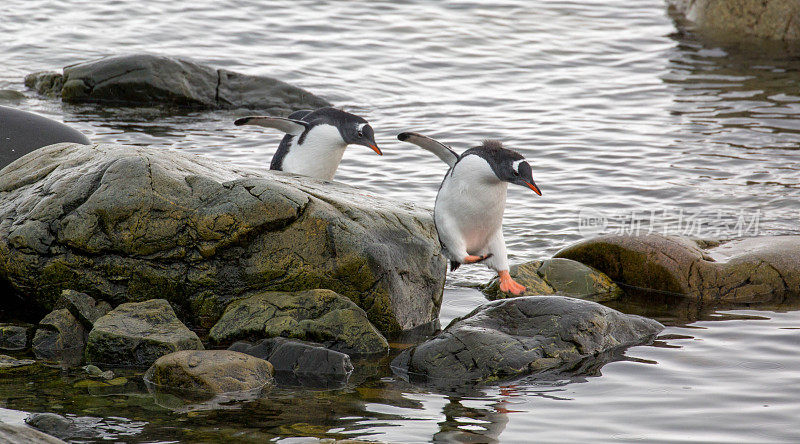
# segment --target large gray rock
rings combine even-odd
[[[383,332],[397,332],[431,322],[437,319],[446,271],[429,209],[389,200],[346,185],[268,171],[252,172],[183,152],[130,146],[58,144],[35,151],[0,171],[0,274],[31,303],[50,310],[64,289],[72,289],[115,304],[128,300],[169,299],[193,322],[212,327],[230,300],[261,290],[297,291],[325,287],[349,298],[365,310],[371,322]]]
[[[89,334],[86,349],[86,357],[88,362],[112,365],[139,366],[149,365],[162,356],[180,350],[202,350],[203,346],[197,335],[180,322],[168,302],[162,299],[154,299],[139,303],[124,303],[96,321],[93,328]]]
[[[796,0],[667,0],[668,5],[676,12],[685,17],[691,24],[702,32],[739,40],[757,38],[790,42],[800,43],[800,3]]]
[[[318,289],[298,292],[264,292],[230,303],[220,320],[209,332],[209,338],[215,342],[226,342],[238,339],[274,337],[281,336],[319,342],[331,349],[345,353],[358,355],[384,353],[388,351],[388,342],[369,321],[364,311],[350,300],[330,290]]]
[[[593,302],[562,296],[525,296],[491,302],[477,308],[466,316],[456,319],[437,336],[399,355],[392,364],[400,372],[442,383],[491,382],[544,371],[563,371],[569,374],[582,361],[621,347],[648,342],[664,327],[656,321],[634,315],[627,315]]]
[[[568,247],[558,252],[556,256],[575,260],[591,266],[605,273],[613,280],[644,289],[648,289],[711,303],[771,303],[800,298],[800,236],[775,236],[750,238],[728,242],[721,245],[696,242],[688,238],[663,236],[653,234],[638,236],[607,235],[587,240]]]
[[[79,321],[66,309],[58,309],[51,312],[42,319],[32,341],[32,348],[37,358],[48,360],[58,361],[64,365],[71,366],[77,365],[82,361],[87,335],[87,331]]]
[[[268,109],[286,113],[297,109],[330,106],[329,102],[302,89],[273,78],[241,74],[196,63],[188,60],[145,54],[134,54],[109,57],[64,67],[63,78],[52,72],[32,73],[25,78],[25,85],[43,94],[51,96],[61,96],[63,101],[74,103],[88,102],[120,105],[151,106],[158,104],[192,108],[253,108]]]
[[[91,330],[96,320],[110,312],[112,308],[110,304],[104,301],[97,301],[84,293],[77,292],[73,290],[64,290],[56,304],[56,309],[65,308],[88,330]]]
[[[99,438],[100,433],[87,426],[83,426],[74,419],[48,412],[33,413],[24,420],[26,424],[40,431],[59,438],[74,441],[94,440]]]
[[[72,142],[84,144],[90,144],[89,139],[77,130],[61,123],[36,114],[11,108],[0,106],[0,147],[0,168],[3,168],[15,160],[39,148],[49,145],[62,142]]]

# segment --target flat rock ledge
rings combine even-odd
[[[52,310],[63,289],[71,289],[114,304],[160,298],[168,299],[188,323],[209,328],[218,320],[229,301],[260,291],[273,290],[290,291],[327,288],[352,300],[366,312],[371,322],[386,334],[398,332],[436,321],[443,292],[446,262],[442,255],[429,209],[385,199],[342,184],[269,171],[250,171],[175,150],[113,145],[86,145],[65,143],[43,147],[0,169],[0,279],[24,297],[28,306],[45,312]]]
[[[284,113],[303,108],[316,108],[331,106],[329,102],[305,90],[270,77],[245,75],[223,69],[218,69],[188,60],[148,54],[133,54],[108,57],[68,66],[63,69],[63,74],[48,71],[29,74],[25,79],[25,85],[48,97],[59,97],[66,103],[101,103],[117,105],[140,106],[166,105],[179,107],[208,109],[237,108],[268,109]]]
[[[580,375],[581,369],[589,367],[584,361],[588,359],[602,359],[602,354],[627,346],[649,342],[664,328],[659,322],[638,316],[624,314],[596,303],[563,296],[525,296],[491,302],[479,307],[464,317],[453,320],[449,326],[432,339],[402,353],[393,361],[392,366],[396,372],[413,380],[423,380],[437,384],[491,383],[545,371]]]
[[[783,41],[793,43],[800,43],[800,3],[796,0],[667,0],[668,6],[674,11],[680,14],[701,32],[730,37],[740,40],[747,38],[751,39],[756,38]]]
[[[509,272],[512,277],[520,284],[526,286],[526,291],[520,296],[541,295],[564,295],[596,302],[605,302],[617,299],[623,294],[622,289],[603,273],[579,262],[561,258],[539,260],[511,266]],[[506,298],[515,296],[499,291],[499,280],[495,277],[481,289],[487,298],[491,300]]]
[[[695,241],[688,238],[653,235],[638,236],[603,236],[578,243],[561,250],[554,256],[579,261],[603,272],[615,281],[639,288],[643,291],[654,290],[707,303],[749,304],[754,303],[778,303],[796,301],[800,296],[800,236],[766,236],[731,241],[721,244]]]

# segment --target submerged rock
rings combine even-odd
[[[0,349],[12,351],[27,349],[29,335],[30,335],[32,328],[31,326],[25,326],[10,324],[0,324]]]
[[[62,142],[72,142],[84,144],[90,144],[89,139],[78,131],[64,124],[36,114],[7,107],[0,106],[0,152],[0,168],[3,168],[19,158],[39,148],[49,145]]]
[[[780,302],[800,297],[800,236],[778,236],[750,238],[723,243],[700,244],[688,238],[653,235],[638,236],[604,236],[584,241],[561,250],[555,256],[577,260],[600,270],[616,281],[647,290],[654,290],[694,299],[701,302],[748,303]]]
[[[526,286],[526,291],[521,295],[565,295],[581,299],[599,302],[604,302],[616,299],[622,295],[622,290],[606,275],[579,262],[566,259],[555,258],[542,261],[533,261],[522,264],[511,266],[509,272],[512,277],[520,284]],[[514,296],[500,291],[498,280],[495,276],[482,290],[489,300],[505,298]]]
[[[111,305],[104,301],[97,301],[84,293],[77,292],[73,290],[64,290],[56,304],[56,308],[66,308],[75,318],[79,320],[84,327],[90,331],[93,326],[95,321],[112,310]]]
[[[271,364],[264,360],[247,354],[225,350],[206,350],[204,351],[179,351],[159,358],[145,374],[145,378],[148,382],[161,387],[198,392],[201,396],[206,394],[211,395],[260,389],[272,381],[273,370]]]
[[[371,322],[385,333],[398,332],[436,321],[441,302],[445,269],[430,210],[389,200],[346,185],[268,171],[255,173],[184,152],[131,146],[58,144],[35,151],[0,171],[0,275],[32,305],[51,310],[63,289],[72,289],[115,304],[132,300],[169,299],[190,321],[211,328],[230,300],[261,290],[293,291],[325,287],[349,298],[365,310]]]
[[[99,434],[97,431],[85,426],[78,424],[74,419],[62,416],[54,413],[45,412],[43,413],[33,413],[25,419],[25,423],[32,427],[50,435],[63,439],[72,440],[81,440],[98,438]]]
[[[0,442],[6,443],[23,444],[66,444],[65,441],[23,424],[8,424],[0,422]]]
[[[35,364],[36,361],[28,359],[18,359],[10,356],[4,355],[0,355],[0,370],[21,367],[30,365]]]
[[[368,320],[364,311],[348,299],[329,290],[317,289],[298,292],[264,292],[230,303],[220,320],[209,332],[209,338],[216,343],[248,338],[260,338],[281,336],[319,342],[334,350],[350,354],[369,354],[384,353],[388,351],[388,342]]]
[[[197,335],[180,322],[168,302],[162,299],[155,299],[143,302],[122,304],[95,322],[94,327],[89,334],[86,349],[87,362],[118,365],[142,366],[151,364],[160,357],[179,350],[202,350],[203,346]]]
[[[60,96],[64,102],[76,103],[89,102],[136,106],[151,106],[157,104],[193,108],[257,108],[289,112],[297,109],[330,106],[329,102],[302,89],[273,78],[241,74],[200,64],[189,60],[146,54],[135,54],[109,57],[64,67],[63,76],[52,72],[33,73],[27,76],[24,84],[42,94],[50,96]]]
[[[698,29],[702,32],[732,38],[739,40],[757,38],[790,42],[795,43],[800,43],[800,2],[794,0],[667,0],[668,5],[676,12],[682,15]]]
[[[79,321],[66,309],[57,309],[47,315],[39,322],[39,326],[32,341],[32,348],[37,358],[41,359],[58,361],[65,365],[78,365],[83,359],[84,346],[86,345],[87,331]]]
[[[437,336],[399,355],[392,366],[409,375],[447,383],[490,382],[545,371],[568,372],[582,361],[621,347],[644,343],[651,340],[664,327],[656,321],[634,315],[627,315],[593,302],[561,296],[527,296],[489,302],[461,318],[457,318]]]

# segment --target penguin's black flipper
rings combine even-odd
[[[309,123],[303,121],[277,117],[263,116],[250,116],[237,119],[233,124],[237,126],[248,125],[255,125],[277,129],[291,135],[301,135],[307,128]]]
[[[313,110],[299,110],[290,114],[287,118],[293,120],[302,120],[304,117],[313,112]]]
[[[458,161],[459,156],[449,147],[433,139],[418,133],[410,132],[403,132],[396,137],[401,141],[412,143],[426,150],[430,151],[451,167]]]
[[[461,264],[460,262],[450,260],[450,270],[451,272],[456,270],[457,269],[458,269]]]

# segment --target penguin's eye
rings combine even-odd
[[[363,132],[362,130],[358,130],[357,132],[357,136],[360,138],[363,137]]]
[[[520,174],[517,170],[513,170],[513,172],[515,176],[519,176]]]

